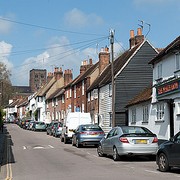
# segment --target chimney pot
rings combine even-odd
[[[137,30],[137,34],[138,36],[142,35],[142,28],[138,28]]]
[[[134,30],[130,30],[130,38],[134,38]]]

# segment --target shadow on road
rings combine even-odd
[[[2,166],[8,164],[15,163],[14,155],[12,149],[13,144],[14,146],[11,136],[7,130],[6,126],[5,125],[3,130],[4,138],[4,146],[3,155],[3,159],[1,165]]]

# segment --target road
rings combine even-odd
[[[129,158],[122,161],[115,162],[109,157],[98,157],[96,152],[96,148],[92,147],[80,148],[73,147],[71,144],[65,144],[61,142],[59,138],[55,138],[46,134],[46,132],[34,132],[22,129],[15,124],[7,124],[7,143],[5,155],[6,156],[4,164],[1,168],[1,172],[0,179],[3,180],[61,180],[82,180],[86,179],[88,180],[92,179],[101,180],[115,180],[119,179],[130,180],[138,180],[143,178],[145,180],[161,180],[168,179],[175,180],[180,179],[180,170],[176,169],[169,173],[163,173],[158,171],[155,161],[151,161],[145,158]]]

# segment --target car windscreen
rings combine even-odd
[[[124,135],[129,136],[154,136],[154,135],[151,131],[146,128],[142,127],[129,127],[131,126],[127,127],[125,126],[120,128],[122,129]]]
[[[82,127],[82,131],[102,131],[101,127],[100,127],[97,125],[85,125],[83,126]]]

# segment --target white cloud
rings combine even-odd
[[[29,85],[29,71],[32,69],[46,69],[48,73],[49,72],[53,72],[54,71],[54,67],[62,67],[63,71],[67,69],[72,69],[73,71],[73,78],[75,78],[79,75],[80,71],[81,62],[84,60],[89,60],[90,58],[93,60],[93,64],[95,64],[98,60],[98,56],[99,50],[95,48],[93,48],[79,49],[77,47],[73,47],[68,38],[64,36],[61,37],[54,37],[49,40],[48,45],[49,43],[47,50],[36,56],[32,57],[26,59],[20,68],[16,69],[13,71],[15,75],[13,78],[14,85]],[[117,50],[121,48],[119,44],[115,44],[115,52],[120,52]]]
[[[71,27],[78,27],[78,28],[90,26],[95,25],[99,25],[103,24],[103,19],[99,16],[95,14],[91,13],[93,14],[86,14],[83,12],[75,8],[65,14],[65,19],[64,17],[65,24],[66,24]]]
[[[9,61],[9,57],[12,49],[12,45],[7,43],[3,41],[1,41],[0,44],[0,61],[4,63],[7,67],[10,71],[11,70],[13,66],[13,64]]]
[[[0,33],[5,34],[9,33],[12,28],[12,23],[8,21],[2,19],[6,19],[6,17],[4,17],[0,16]]]

